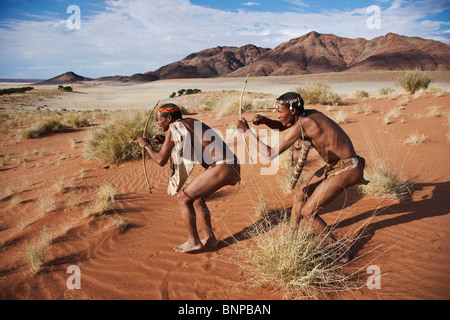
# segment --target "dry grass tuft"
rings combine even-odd
[[[47,134],[61,132],[65,127],[59,118],[55,117],[50,117],[42,120],[37,123],[29,129],[24,129],[18,132],[21,139],[27,139],[38,138]]]
[[[105,183],[99,187],[99,189],[97,193],[97,197],[94,201],[90,206],[85,208],[84,212],[84,216],[97,215],[104,215],[109,211],[113,209],[115,202],[115,198],[116,192],[113,186],[109,184]]]
[[[215,107],[215,108],[217,112],[217,117],[221,117],[233,114],[237,114],[239,112],[240,104],[240,96],[235,95],[237,96],[233,96],[227,97],[221,100]],[[244,98],[243,101],[242,105],[242,109],[244,112],[251,111],[255,109],[252,104],[252,102],[248,99]]]
[[[377,198],[390,199],[398,198],[409,195],[411,192],[412,183],[403,178],[402,176],[391,167],[381,160],[376,162],[374,169],[365,177],[371,182],[368,184],[359,186],[360,190],[363,194]]]
[[[142,151],[138,144],[138,140],[142,135],[147,115],[143,113],[133,113],[127,112],[118,115],[108,123],[95,130],[91,131],[86,143],[85,157],[89,159],[99,160],[108,164],[115,164],[134,159],[139,159],[142,155]],[[157,127],[153,123],[149,123],[147,135],[150,137],[158,133]]]
[[[354,275],[345,274],[344,265],[338,263],[346,251],[346,240],[329,243],[327,239],[327,234],[310,234],[308,226],[301,226],[295,233],[289,225],[285,209],[278,216],[269,215],[253,225],[248,232],[248,238],[253,239],[250,245],[239,250],[239,255],[245,262],[241,266],[249,277],[252,284],[262,286],[281,291],[287,299],[317,299],[328,293],[344,290],[349,290],[356,283]]]
[[[47,248],[40,244],[31,244],[26,246],[25,253],[25,258],[29,265],[31,274],[34,275],[38,273],[41,267],[45,260],[47,253]]]
[[[56,199],[51,195],[46,195],[48,196],[43,195],[39,195],[38,198],[38,208],[41,214],[44,215],[55,210],[56,210],[57,206]]]
[[[406,144],[417,145],[421,144],[428,141],[428,136],[425,135],[418,132],[416,132],[408,136],[404,143]]]

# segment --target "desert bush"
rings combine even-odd
[[[431,79],[423,72],[419,70],[414,70],[416,71],[410,71],[406,73],[402,76],[397,79],[397,83],[402,87],[408,92],[412,94],[415,94],[417,90],[423,89],[427,89],[430,83],[431,83]]]
[[[142,150],[138,144],[138,140],[142,135],[147,115],[146,114],[137,112],[138,113],[125,113],[117,115],[109,122],[90,132],[86,142],[86,148],[84,156],[89,159],[95,159],[107,164],[115,164],[142,157]],[[159,132],[157,128],[153,123],[149,123],[147,135],[150,137]]]
[[[294,91],[301,95],[304,100],[305,104],[315,104],[332,105],[336,105],[340,102],[341,98],[339,95],[333,92],[328,84],[321,82],[318,81],[314,82],[308,82],[304,88],[299,88]]]
[[[185,94],[188,95],[195,94],[201,92],[201,90],[199,89],[181,89],[177,91],[179,97]],[[170,98],[172,98],[176,96],[176,94],[174,91],[170,96]]]
[[[63,91],[70,92],[74,89],[70,86],[65,86],[59,85],[58,88],[58,90]]]
[[[379,95],[382,96],[388,96],[395,92],[395,90],[390,88],[381,88],[379,91]]]
[[[19,88],[13,88],[1,89],[0,91],[0,95],[8,94],[19,93],[23,93],[27,91],[30,91],[34,89],[33,87],[23,87]]]
[[[360,99],[364,98],[368,98],[369,97],[369,93],[367,91],[363,90],[357,90],[355,94],[355,98],[360,98]]]
[[[22,139],[27,139],[38,138],[44,135],[54,133],[61,132],[65,127],[60,118],[56,117],[48,117],[40,121],[30,128],[19,131],[19,137]]]
[[[71,113],[67,118],[67,120],[66,121],[68,126],[76,128],[86,127],[89,126],[89,121],[88,116],[87,118],[85,114],[75,113]]]

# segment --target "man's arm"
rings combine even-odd
[[[150,156],[150,158],[160,166],[162,167],[163,166],[167,163],[170,158],[171,152],[175,145],[171,138],[171,130],[169,129],[165,137],[164,142],[160,151],[161,152],[158,152],[154,151],[151,145],[148,141],[147,139],[143,138],[140,139],[139,144],[141,148],[145,148]]]
[[[263,124],[269,127],[269,128],[281,131],[283,131],[288,128],[283,126],[281,122],[276,120],[273,120],[264,116],[257,114],[252,121],[254,125],[258,125]]]
[[[247,121],[243,117],[243,120],[238,120],[237,128],[244,131],[245,136],[248,136],[250,144],[257,146],[259,153],[267,159],[271,161],[277,157],[282,153],[288,149],[295,141],[301,137],[300,128],[298,122],[289,128],[285,136],[280,140],[278,144],[272,147],[268,146],[259,139],[249,128]]]

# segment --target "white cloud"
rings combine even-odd
[[[260,3],[252,2],[245,2],[247,3],[242,3],[242,5],[249,6],[258,6],[262,5]]]
[[[293,4],[297,6],[304,7],[309,7],[308,3],[307,5],[303,0],[283,0],[285,1]]]
[[[180,59],[191,53],[211,47],[227,45],[239,46],[251,43],[263,47],[274,47],[292,38],[298,37],[312,30],[352,38],[361,37],[369,39],[392,32],[410,36],[416,36],[450,42],[449,34],[438,31],[449,27],[447,22],[438,22],[429,20],[429,13],[443,11],[442,7],[437,0],[414,3],[396,0],[385,10],[381,11],[381,29],[369,30],[366,26],[366,8],[356,8],[351,11],[330,10],[319,13],[289,12],[280,13],[245,11],[227,11],[203,7],[194,5],[187,0],[106,0],[107,10],[90,16],[81,16],[81,30],[67,30],[66,20],[32,21],[5,21],[0,26],[0,77],[8,77],[26,73],[31,77],[49,77],[70,70],[89,77],[120,74],[124,75],[155,70],[161,66]]]

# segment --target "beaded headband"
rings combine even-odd
[[[293,104],[296,103],[300,109],[301,105],[301,99],[297,98],[296,98],[292,100],[277,100],[275,103],[274,107],[277,109],[278,109],[280,105],[285,105],[289,104],[289,109],[292,110],[293,108]]]
[[[158,113],[168,113],[178,111],[180,111],[180,107],[176,106],[172,106],[166,107],[163,106],[158,108]]]

